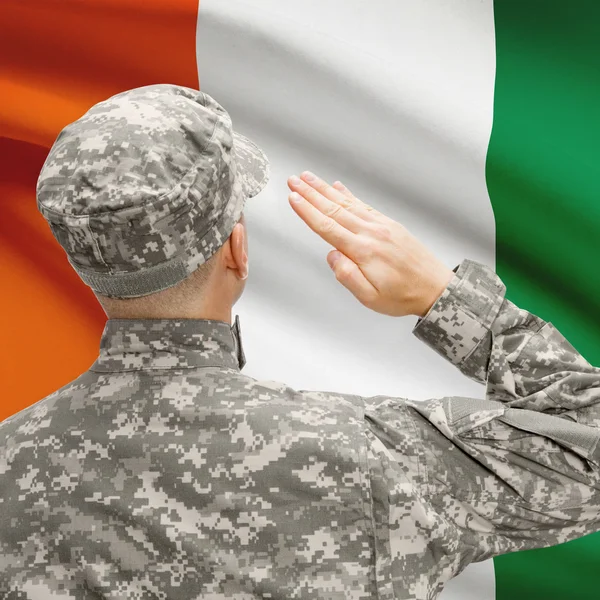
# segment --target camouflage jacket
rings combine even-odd
[[[557,544],[600,529],[600,371],[585,360],[553,326],[506,300],[504,283],[487,267],[466,259],[427,315],[416,323],[413,333],[468,376],[486,385],[486,398],[446,397],[424,401],[295,390],[282,383],[256,380],[239,372],[244,362],[237,324],[205,320],[108,320],[102,336],[99,356],[89,370],[61,389],[0,424],[0,596],[3,600],[72,599],[182,600],[201,599],[431,599],[468,563],[511,551]]]

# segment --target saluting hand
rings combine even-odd
[[[289,195],[290,203],[296,213],[312,230],[337,249],[327,254],[327,260],[338,281],[348,289],[363,305],[377,312],[393,316],[417,315],[423,317],[443,291],[454,275],[453,271],[439,260],[402,225],[379,212],[357,198],[338,181],[333,186],[309,172],[303,172],[300,178],[293,176],[288,179],[288,185],[293,192]]]

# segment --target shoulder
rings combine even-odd
[[[0,432],[4,432],[28,421],[43,413],[51,412],[57,400],[68,386],[68,385],[60,389],[55,391],[50,394],[4,419],[0,424]]]

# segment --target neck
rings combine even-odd
[[[123,310],[115,311],[105,311],[109,319],[201,319],[222,321],[231,325],[232,321],[231,313],[232,313],[231,307],[220,307],[212,309],[205,309],[190,307],[188,308],[166,307],[158,311]]]
[[[146,298],[122,299],[112,299],[102,298],[101,303],[106,314],[109,319],[202,319],[222,321],[232,325],[232,303],[211,296],[202,298],[194,298],[192,302],[183,301],[179,298],[163,298],[158,302],[153,299]]]

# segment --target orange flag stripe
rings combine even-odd
[[[198,88],[195,44],[198,0],[84,0],[38,1],[3,0],[0,24],[0,53],[5,63],[0,81],[0,266],[1,295],[0,372],[3,386],[0,420],[36,402],[76,377],[90,366],[98,352],[98,343],[106,317],[90,290],[78,279],[36,208],[35,187],[39,171],[53,141],[64,126],[80,116],[93,104],[123,90],[149,84],[168,82]]]

